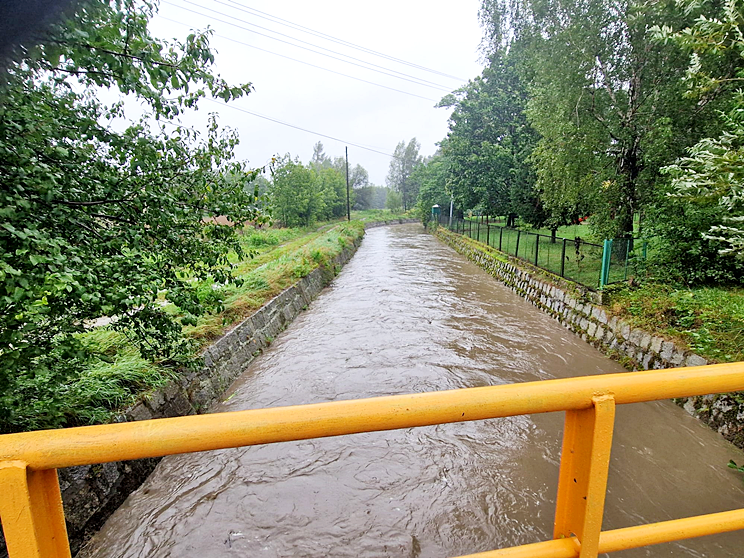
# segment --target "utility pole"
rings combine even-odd
[[[348,152],[348,145],[345,149],[346,157],[346,175],[347,197],[347,220],[350,221],[350,196],[349,175]]]

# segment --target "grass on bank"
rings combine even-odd
[[[319,266],[325,264],[364,234],[364,225],[361,221],[322,223],[313,228],[257,229],[247,228],[241,239],[244,247],[253,251],[255,256],[239,261],[233,256],[236,276],[243,280],[240,286],[220,286],[208,281],[200,283],[198,287],[203,296],[224,295],[224,309],[221,313],[200,317],[196,326],[184,328],[185,333],[195,341],[198,348],[203,348],[271,299]],[[125,334],[101,326],[78,336],[86,352],[91,358],[83,372],[71,378],[63,385],[48,387],[54,401],[37,400],[25,402],[24,408],[15,413],[16,423],[8,426],[14,431],[111,422],[118,411],[132,404],[144,393],[167,384],[179,372],[143,359],[134,345],[129,342]],[[165,310],[178,315],[178,308],[167,304]]]
[[[706,287],[689,288],[648,282],[638,286],[630,287],[626,285],[611,286],[606,289],[609,296],[608,307],[612,313],[628,321],[631,325],[655,332],[681,343],[704,358],[716,362],[731,362],[744,361],[744,288]]]

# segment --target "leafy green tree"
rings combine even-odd
[[[313,171],[305,166],[297,159],[293,160],[289,154],[277,161],[277,166],[273,169],[272,184],[270,192],[274,215],[284,226],[309,226],[321,216],[325,210],[325,203],[322,191],[318,188],[319,184]]]
[[[36,427],[23,416],[23,408],[36,407],[36,417],[45,415],[44,424],[63,424],[66,419],[54,402],[59,392],[80,374],[90,356],[81,346],[78,337],[88,322],[103,316],[115,316],[113,327],[126,333],[145,356],[173,366],[192,356],[190,346],[181,333],[182,324],[194,323],[197,315],[219,307],[219,299],[201,299],[191,278],[208,279],[222,283],[234,281],[228,251],[244,255],[234,227],[213,220],[220,215],[237,224],[259,218],[256,190],[246,186],[256,175],[234,160],[235,134],[220,131],[214,118],[203,136],[169,121],[208,94],[226,101],[249,93],[250,84],[232,87],[212,72],[213,57],[206,33],[193,33],[183,42],[166,43],[153,38],[146,28],[155,6],[148,2],[93,0],[79,5],[69,18],[51,28],[47,42],[21,52],[8,64],[0,82],[0,375],[0,430]],[[118,133],[109,124],[114,117],[126,117],[123,105],[103,106],[96,96],[99,87],[111,87],[140,99],[147,116]],[[180,307],[181,319],[162,311],[159,295]],[[150,117],[157,117],[158,127],[149,124]]]
[[[395,213],[399,213],[402,208],[402,195],[398,192],[392,189],[388,189],[386,200],[386,208]]]
[[[661,39],[674,41],[692,52],[692,59],[686,77],[690,95],[701,103],[712,97],[725,98],[729,105],[728,110],[720,113],[724,129],[717,138],[705,138],[691,148],[686,157],[663,169],[672,179],[672,190],[670,194],[677,203],[684,202],[691,204],[687,211],[706,214],[709,218],[698,222],[703,228],[693,229],[699,241],[710,245],[699,250],[717,248],[719,255],[739,258],[739,263],[731,261],[708,262],[707,267],[710,271],[731,268],[731,274],[744,281],[744,173],[744,94],[739,90],[731,91],[744,80],[744,4],[739,0],[726,0],[715,13],[700,13],[693,25],[676,33],[668,26],[656,29]],[[708,6],[697,0],[687,0],[682,4],[688,13],[698,13]]]
[[[497,49],[490,57],[489,63],[481,75],[459,91],[444,98],[438,106],[454,107],[450,120],[450,129],[441,149],[448,162],[448,181],[457,206],[465,210],[478,209],[490,215],[506,215],[508,224],[512,226],[517,216],[521,216],[528,222],[538,225],[544,224],[545,216],[534,189],[535,177],[529,162],[537,137],[526,117],[527,91],[517,71],[517,57],[513,48],[511,55]]]
[[[600,235],[607,237],[632,235],[634,214],[656,198],[655,188],[660,176],[659,169],[670,162],[711,129],[710,113],[715,103],[698,104],[684,97],[683,78],[687,64],[686,54],[676,44],[659,44],[652,30],[654,25],[664,23],[679,28],[690,18],[673,1],[653,2],[642,0],[528,0],[502,1],[493,0],[483,4],[483,13],[490,11],[490,35],[497,41],[524,44],[524,64],[530,80],[528,116],[541,137],[533,155],[542,202],[550,214],[572,212],[574,208],[587,207],[593,214],[592,224]]]
[[[323,212],[318,216],[324,219],[340,218],[346,215],[347,206],[346,203],[346,183],[345,172],[343,175],[336,167],[327,167],[315,172],[315,188],[320,194],[323,200]]]
[[[388,187],[393,189],[401,194],[402,207],[405,212],[415,204],[417,197],[416,185],[410,181],[411,175],[416,166],[420,164],[422,159],[419,153],[420,145],[414,137],[407,145],[403,140],[397,145],[394,151],[386,181]]]
[[[438,205],[443,213],[449,209],[450,196],[446,188],[448,160],[438,152],[433,156],[424,160],[422,164],[416,167],[411,178],[413,183],[417,184],[418,194],[416,209],[419,217],[426,224],[430,219],[433,205]]]

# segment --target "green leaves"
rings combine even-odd
[[[56,408],[54,389],[63,392],[87,371],[92,353],[81,348],[78,338],[98,318],[111,317],[114,328],[133,341],[141,356],[172,367],[195,362],[192,345],[181,335],[182,324],[194,322],[196,316],[220,308],[221,301],[199,296],[191,279],[212,279],[223,284],[234,281],[227,253],[244,254],[235,229],[245,222],[264,219],[251,182],[257,174],[233,159],[237,138],[233,132],[220,130],[214,117],[203,134],[166,122],[186,107],[194,105],[204,89],[230,100],[250,92],[250,85],[230,86],[209,70],[214,59],[205,33],[192,35],[183,43],[164,44],[150,36],[146,26],[154,5],[144,2],[100,0],[81,4],[70,20],[57,25],[47,45],[15,62],[0,85],[0,359],[0,431],[65,424],[64,412]],[[108,122],[123,115],[122,105],[102,106],[96,95],[98,86],[117,87],[122,93],[137,95],[151,113],[119,133]],[[32,418],[17,405],[43,407],[48,419]],[[177,305],[183,318],[162,311],[162,298]],[[218,216],[238,226],[217,224]],[[148,116],[158,117],[162,123],[154,126]]]

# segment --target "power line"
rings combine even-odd
[[[448,74],[411,62],[359,45],[307,27],[242,4],[234,0],[227,0],[232,4],[239,6],[241,8],[233,8],[273,22],[292,28],[357,50],[425,71],[462,82],[467,81],[466,79]],[[228,5],[219,0],[213,0],[219,4]]]
[[[232,22],[223,20],[191,9],[187,7],[164,0],[162,3],[167,4],[203,17],[211,18],[212,20],[227,24],[252,33],[324,56],[349,64],[364,68],[365,69],[414,83],[421,86],[437,89],[444,91],[451,92],[452,88],[424,80],[411,75],[387,68],[368,62],[292,37],[288,35],[271,30],[209,8],[205,8],[188,0],[180,0],[182,1],[236,21],[274,33],[291,39],[298,42],[360,62],[360,64],[295,44],[285,40],[252,30]]]
[[[378,68],[417,80],[424,83],[451,91],[450,87],[433,82],[402,72],[364,60],[309,42],[305,41],[294,36],[283,33],[239,18],[213,9],[202,6],[190,0],[180,0],[189,4],[194,5],[226,17],[231,18],[251,26],[298,42],[307,45],[335,54]],[[246,13],[251,13],[218,0],[212,0],[216,3]]]
[[[284,55],[243,42],[221,34],[214,34],[216,36],[232,42],[238,44],[264,52],[302,64],[355,80],[365,83],[415,97],[436,103],[437,100],[387,86],[323,67],[304,61]],[[158,15],[158,18],[190,28],[190,25],[173,19]]]
[[[223,106],[266,120],[285,126],[346,144],[368,151],[376,153],[395,159],[399,158],[394,155],[375,149],[367,147],[345,140],[297,126],[241,108],[231,104],[226,104],[213,99],[205,99],[208,101]]]

